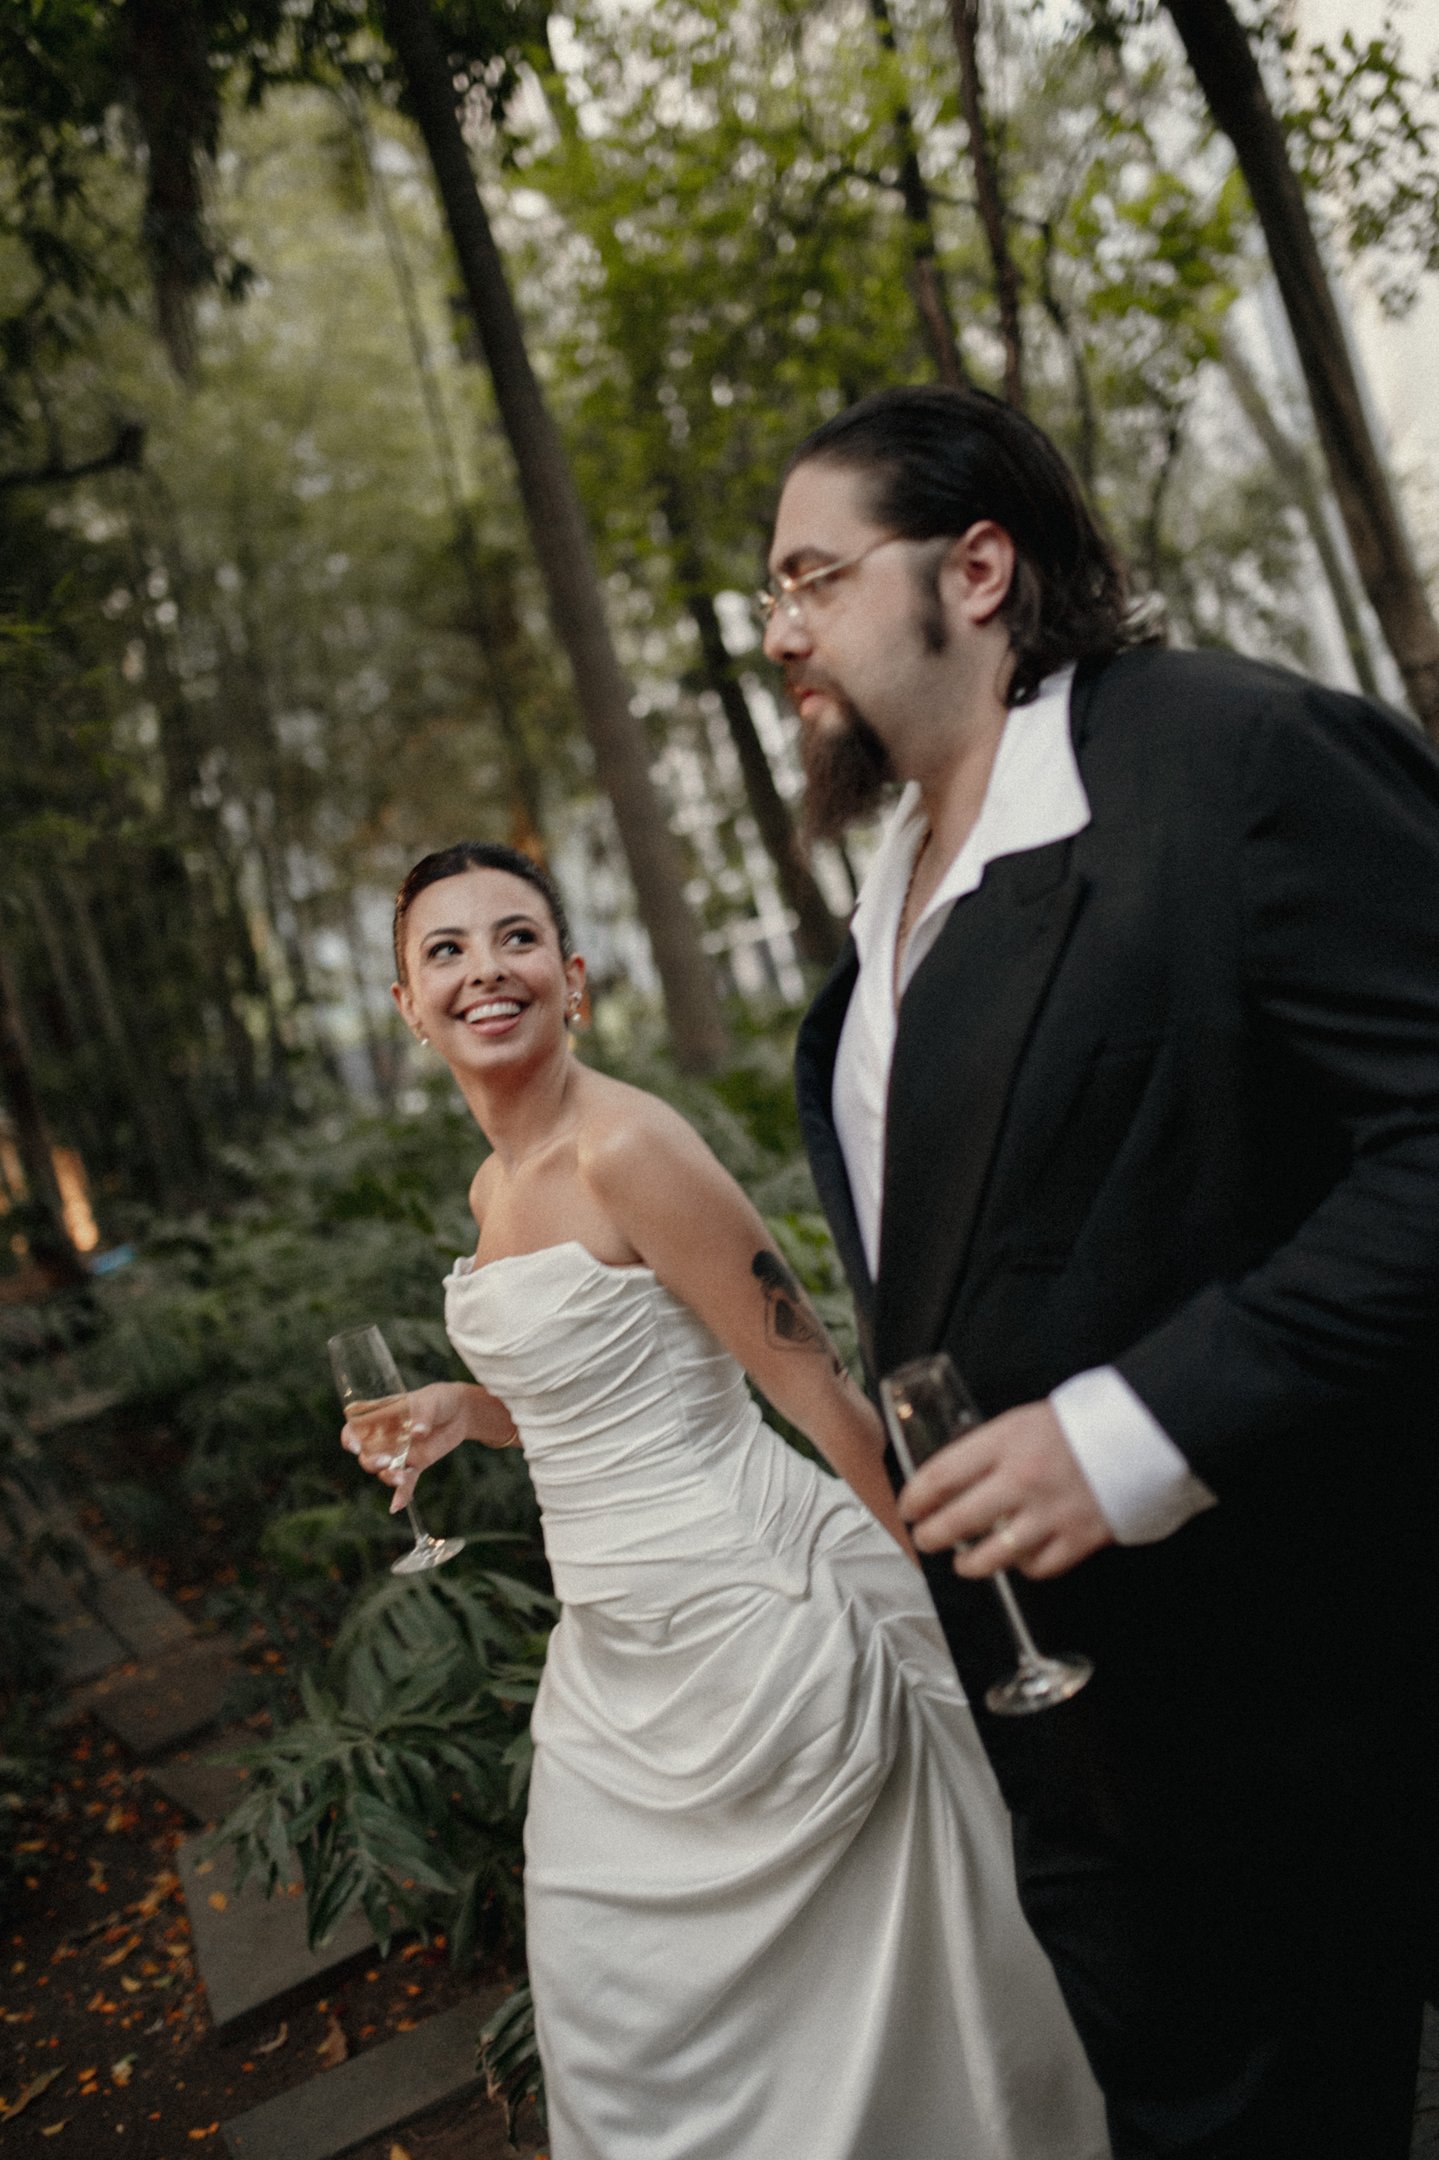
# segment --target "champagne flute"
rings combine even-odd
[[[945,1444],[984,1422],[947,1352],[909,1361],[879,1383],[886,1425],[896,1454],[908,1478]],[[1038,1650],[1005,1571],[992,1576],[1019,1656],[1015,1673],[987,1689],[984,1700],[991,1711],[1002,1716],[1027,1716],[1062,1703],[1078,1693],[1093,1675],[1092,1661],[1080,1654],[1046,1656]]]
[[[389,1444],[392,1466],[404,1471],[413,1432],[413,1417],[409,1398],[392,1355],[379,1326],[371,1325],[337,1334],[327,1341],[333,1375],[349,1422],[358,1427],[369,1427]],[[413,1548],[392,1564],[391,1572],[401,1575],[419,1573],[443,1564],[464,1549],[464,1537],[439,1538],[425,1530],[412,1498],[405,1503],[415,1540]]]

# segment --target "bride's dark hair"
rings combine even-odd
[[[541,894],[555,927],[563,959],[570,958],[574,946],[564,903],[549,873],[527,855],[505,844],[463,841],[422,857],[408,872],[395,899],[393,931],[395,962],[399,982],[407,982],[403,950],[404,928],[409,911],[417,895],[430,885],[474,869],[496,869],[525,880]]]

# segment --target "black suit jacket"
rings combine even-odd
[[[835,1051],[858,965],[851,945],[805,1019],[796,1058],[800,1110],[817,1186],[854,1289],[873,1371],[945,1345],[988,1415],[1043,1395],[1073,1372],[1116,1364],[1220,1502],[1156,1546],[1106,1550],[1055,1583],[1021,1585],[1041,1641],[1091,1653],[1097,1678],[1072,1707],[1022,1724],[980,1718],[1011,1804],[1022,1812],[1087,1811],[1119,1835],[1252,1836],[1256,1813],[1296,1834],[1359,1807],[1397,1817],[1416,1807],[1435,1695],[1434,1521],[1439,1428],[1439,761],[1411,728],[1378,707],[1232,656],[1140,650],[1079,672],[1071,722],[1092,821],[1075,839],[996,861],[952,916],[904,994],[890,1081],[881,1258],[870,1283],[830,1108]],[[1012,1660],[988,1587],[962,1584],[944,1561],[928,1573],[970,1699]]]

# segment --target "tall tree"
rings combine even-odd
[[[1366,694],[1378,698],[1380,691],[1358,602],[1326,514],[1326,507],[1304,446],[1294,440],[1274,413],[1262,387],[1233,337],[1226,334],[1221,342],[1221,360],[1235,397],[1303,518],[1332,599],[1357,682]]]
[[[531,364],[520,319],[469,158],[455,98],[454,77],[427,0],[381,0],[381,18],[404,78],[407,102],[426,144],[466,292],[515,462],[531,536],[549,597],[554,627],[568,654],[600,781],[613,805],[642,920],[651,941],[678,1061],[687,1071],[710,1069],[725,1055],[726,1033],[713,973],[685,898],[680,862],[651,776],[647,742],[611,638],[588,529],[563,446]]]
[[[72,1287],[85,1280],[85,1270],[67,1230],[53,1160],[53,1148],[33,1069],[33,1061],[20,1003],[18,979],[5,941],[0,939],[0,1094],[10,1112],[18,1153],[26,1180],[30,1251],[34,1258],[63,1286]]]
[[[1316,429],[1359,575],[1403,680],[1414,711],[1428,732],[1439,741],[1439,630],[1366,412],[1347,341],[1297,176],[1288,156],[1284,127],[1270,100],[1250,37],[1226,0],[1164,0],[1213,119],[1232,144],[1263,231],[1315,416]]]
[[[949,0],[950,18],[959,60],[961,99],[976,187],[976,204],[992,266],[1000,330],[1004,348],[1004,394],[1008,402],[1022,410],[1025,403],[1023,333],[1018,272],[1010,242],[1008,217],[998,157],[987,113],[979,51],[982,0]]]
[[[893,126],[901,195],[911,258],[911,283],[919,316],[940,382],[957,387],[969,380],[958,342],[953,315],[940,265],[931,197],[920,160],[917,136],[888,0],[869,0],[870,11],[883,49],[893,72]]]

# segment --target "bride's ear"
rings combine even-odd
[[[393,981],[390,987],[391,995],[405,1023],[417,1040],[422,1044],[428,1042],[417,1017],[413,999],[408,985]]]
[[[566,993],[566,1020],[568,1025],[573,1026],[578,1022],[584,1010],[586,963],[581,955],[572,955],[565,963]]]

